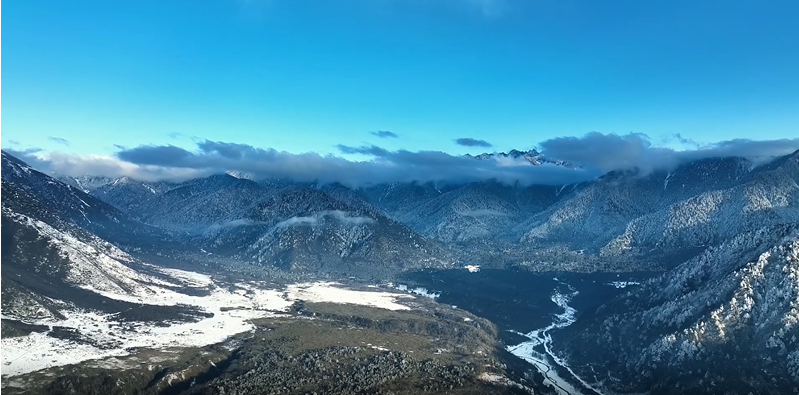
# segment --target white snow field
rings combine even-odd
[[[110,298],[146,305],[174,306],[181,304],[195,307],[214,316],[191,323],[172,323],[164,327],[151,324],[122,322],[115,319],[116,314],[100,314],[96,312],[79,310],[61,311],[67,317],[64,321],[47,318],[27,323],[74,328],[90,343],[54,338],[45,333],[35,333],[21,337],[2,339],[2,376],[8,377],[52,367],[112,356],[129,355],[128,348],[160,349],[174,347],[203,346],[221,342],[232,335],[253,330],[252,319],[281,315],[297,300],[312,302],[327,302],[362,305],[393,310],[411,309],[397,301],[414,299],[412,295],[381,291],[359,291],[343,288],[341,284],[329,282],[293,284],[283,289],[257,282],[241,283],[222,287],[209,276],[197,273],[172,269],[158,269],[177,283],[210,290],[208,296],[192,296],[170,290],[159,285],[173,282],[168,280],[149,281],[149,285],[139,285],[134,292],[126,294],[105,290],[91,289],[97,293]]]
[[[337,283],[331,282],[318,282],[314,283],[293,284],[287,287],[288,300],[301,300],[309,302],[333,302],[347,304],[355,304],[381,308],[391,310],[407,310],[411,307],[397,303],[397,299],[413,299],[412,295],[387,292],[363,291],[353,290],[337,287]]]

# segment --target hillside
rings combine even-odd
[[[584,376],[613,391],[626,393],[648,391],[654,394],[689,393],[791,393],[799,381],[799,267],[799,229],[796,225],[767,227],[741,234],[662,275],[637,287],[594,311],[585,311],[572,327],[554,335],[559,345],[558,349]]]

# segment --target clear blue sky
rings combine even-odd
[[[530,147],[547,138],[598,131],[605,133],[643,132],[655,139],[674,132],[705,143],[735,138],[772,139],[799,136],[799,0],[616,0],[354,0],[62,1],[24,0],[3,4],[3,114],[2,143],[79,153],[110,154],[116,145],[173,144],[192,147],[191,136],[298,152],[336,152],[335,144],[359,145],[366,141],[391,149],[428,149],[459,153],[482,151],[455,146],[452,139],[466,137],[488,140],[499,150]],[[378,139],[367,132],[385,129],[400,134],[400,139]],[[62,145],[50,137],[66,138],[71,146]]]

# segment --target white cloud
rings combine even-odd
[[[334,210],[330,211],[323,211],[316,213],[312,216],[292,217],[286,220],[280,222],[275,226],[284,228],[286,227],[306,225],[314,226],[319,220],[325,217],[331,217],[338,221],[348,225],[358,225],[374,223],[374,219],[369,217],[351,216],[347,213],[339,210]]]

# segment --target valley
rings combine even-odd
[[[592,395],[602,393],[597,391],[568,368],[567,363],[552,353],[552,340],[550,331],[566,327],[574,323],[576,310],[568,305],[568,301],[579,292],[571,288],[568,294],[561,294],[556,291],[551,298],[554,303],[564,309],[563,313],[555,315],[553,323],[544,328],[534,330],[528,333],[516,333],[531,340],[515,345],[507,346],[508,351],[532,364],[546,377],[546,381],[560,393],[564,395],[573,395],[585,393],[585,391]],[[578,382],[580,387],[576,388],[558,374],[559,369],[568,370],[569,378]],[[539,346],[543,348],[544,354],[535,350]]]
[[[434,288],[439,295],[437,299],[440,303],[452,304],[495,322],[503,332],[500,336],[509,352],[530,364],[544,377],[543,383],[562,395],[593,395],[604,393],[582,378],[569,367],[569,361],[564,358],[563,348],[553,342],[552,333],[567,327],[575,322],[580,312],[571,305],[586,309],[594,308],[624,293],[618,285],[633,286],[653,276],[649,273],[595,274],[510,272],[505,270],[488,269],[473,273],[453,270],[409,273],[405,278],[412,283]]]
[[[679,382],[682,392],[741,393],[764,387],[769,394],[793,389],[799,375],[797,346],[799,205],[799,152],[757,165],[744,158],[711,158],[688,162],[667,173],[611,172],[593,181],[559,186],[506,184],[495,181],[443,184],[410,182],[353,187],[332,183],[250,178],[239,172],[175,182],[148,182],[127,178],[49,176],[3,151],[2,190],[2,387],[11,393],[46,394],[80,391],[127,394],[217,394],[216,390],[274,393],[534,393],[579,394],[666,393]],[[504,156],[466,159],[478,161],[522,159],[530,166],[574,166],[517,150]]]

